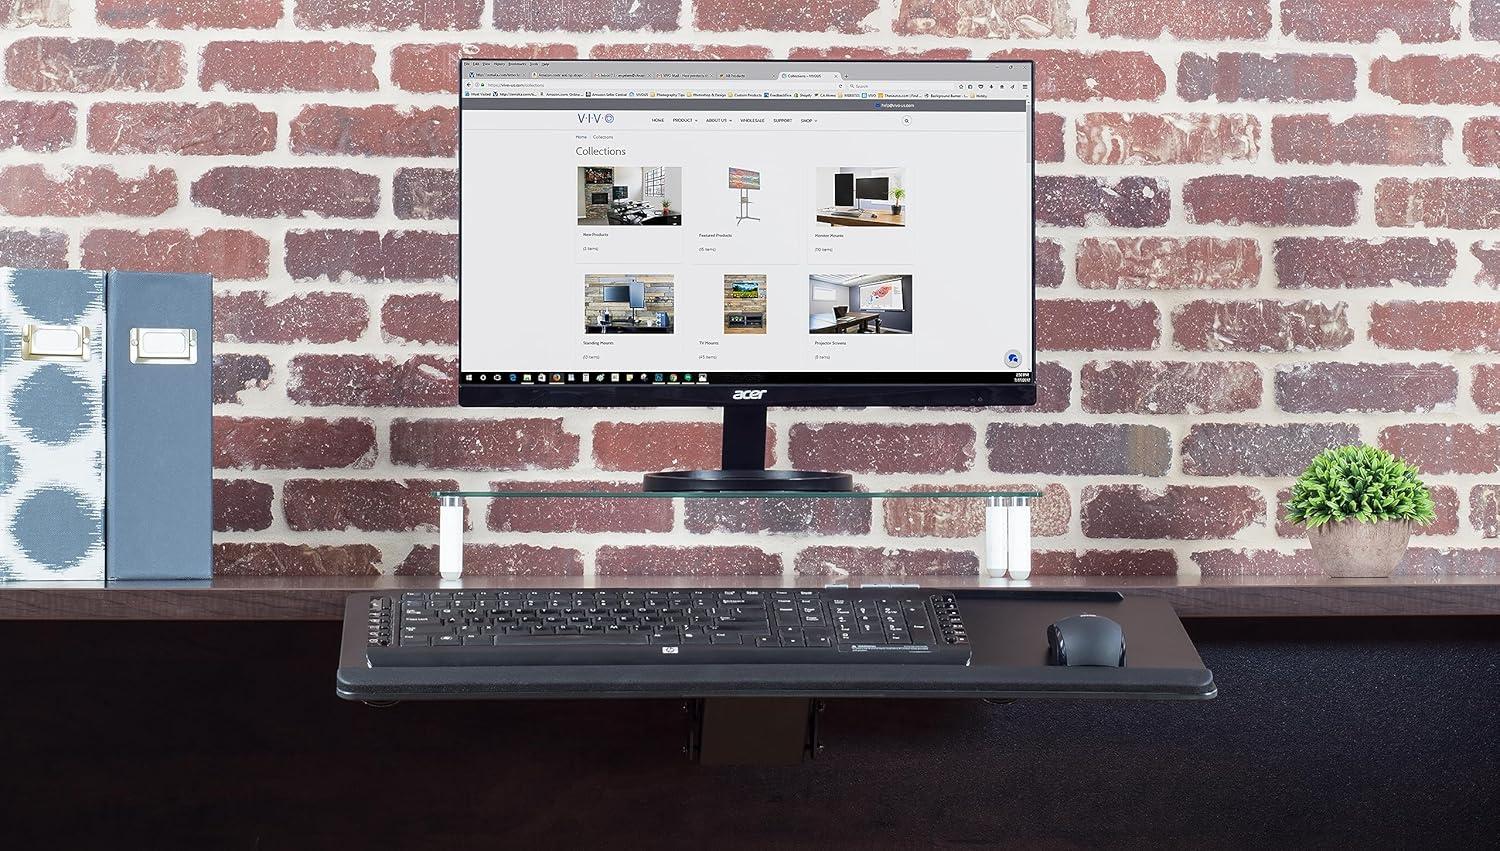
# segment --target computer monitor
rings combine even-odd
[[[1024,61],[731,61],[467,59],[460,61],[460,404],[467,406],[723,406],[722,469],[648,474],[647,490],[847,490],[853,479],[840,471],[765,471],[766,406],[1024,406],[1035,403],[1032,63]],[[586,335],[601,297],[599,283],[611,279],[605,301],[624,276],[642,283],[641,304],[658,315],[648,333]],[[641,218],[609,214],[620,187],[680,227],[639,227]],[[737,228],[750,173],[758,189],[759,219]],[[607,381],[526,383],[526,374],[605,375]],[[859,199],[886,201],[871,210],[848,210]]]
[[[889,192],[889,179],[882,177],[872,177],[868,178],[856,178],[855,183],[855,194],[858,199],[887,200]]]

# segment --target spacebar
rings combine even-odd
[[[595,664],[606,664],[639,661],[651,654],[648,635],[644,633],[627,633],[613,636],[535,635],[506,636],[498,646],[470,645],[437,647],[369,648],[367,653],[370,664],[377,667],[428,667]]]

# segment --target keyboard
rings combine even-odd
[[[886,589],[616,590],[523,590],[418,591],[368,597],[367,661],[373,667],[660,664],[968,664],[971,650],[956,598],[952,594]]]

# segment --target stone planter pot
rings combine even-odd
[[[1403,557],[1408,545],[1412,524],[1408,521],[1383,521],[1375,523],[1366,523],[1355,520],[1345,520],[1308,529],[1307,533],[1315,560],[1328,576],[1336,578],[1382,578],[1389,577]]]

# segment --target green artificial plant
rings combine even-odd
[[[1315,457],[1294,485],[1286,506],[1288,519],[1311,528],[1348,519],[1366,523],[1385,521],[1408,521],[1425,524],[1435,519],[1433,500],[1414,467],[1387,451],[1369,445],[1347,445],[1326,450]]]

